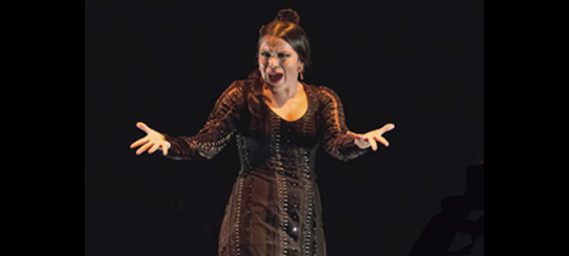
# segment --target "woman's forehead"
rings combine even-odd
[[[284,39],[274,36],[266,36],[261,39],[261,42],[259,46],[259,49],[264,50],[293,50],[291,46]]]

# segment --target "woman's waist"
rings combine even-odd
[[[255,165],[242,165],[239,174],[240,176],[255,175],[260,175],[264,177],[270,177],[272,178],[277,177],[293,179],[298,180],[311,180],[315,178],[315,174],[314,170],[313,165],[302,162],[298,163],[293,163],[276,159],[270,159],[262,163]]]

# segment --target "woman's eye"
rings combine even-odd
[[[280,53],[276,56],[278,56],[278,58],[283,59],[290,57],[290,54]]]
[[[267,52],[262,52],[261,55],[262,57],[269,58],[270,56],[271,55]]]

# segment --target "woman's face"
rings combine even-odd
[[[275,89],[283,88],[291,86],[295,86],[299,75],[303,68],[303,64],[300,60],[298,55],[294,49],[283,39],[275,36],[264,36],[261,40],[259,47],[258,60],[259,70],[264,81],[271,87]]]

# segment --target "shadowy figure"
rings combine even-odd
[[[443,211],[431,219],[410,251],[410,256],[428,256],[451,255],[469,255],[476,242],[484,233],[484,161],[480,164],[468,167],[466,173],[467,178],[466,183],[467,189],[462,195],[443,198],[441,204]],[[455,236],[459,231],[470,236],[472,242],[468,245],[462,248],[448,252],[453,243]],[[478,217],[471,216],[481,212],[483,213]]]

